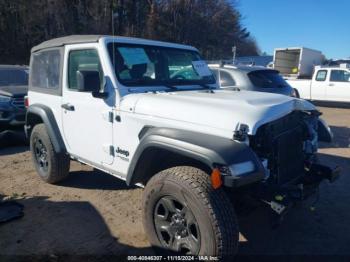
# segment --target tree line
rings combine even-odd
[[[29,0],[0,0],[0,63],[28,63],[31,47],[51,38],[74,34],[112,34],[113,28],[116,35],[139,37],[158,40],[174,42],[192,45],[198,48],[206,59],[226,59],[232,57],[232,46],[237,46],[237,55],[257,55],[259,50],[254,39],[242,24],[242,17],[238,10],[236,1],[220,0]]]

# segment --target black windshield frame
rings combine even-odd
[[[200,55],[197,51],[188,49],[183,49],[170,47],[166,47],[150,45],[119,43],[112,42],[107,44],[108,53],[112,63],[115,74],[119,82],[125,86],[129,87],[156,86],[168,85],[179,86],[202,85],[207,85],[216,84],[215,78],[213,74],[207,77],[203,77],[203,79],[171,79],[169,71],[167,77],[160,79],[129,79],[131,80],[122,79],[120,76],[121,71],[117,69],[122,65],[118,64],[121,59],[124,67],[125,63],[118,49],[118,48],[122,47],[133,48],[142,48],[146,50],[153,49],[152,51],[156,51],[159,52],[159,57],[157,57],[159,60],[157,65],[154,65],[155,69],[153,70],[166,70],[165,59],[162,59],[162,53],[168,51],[181,52],[185,52],[186,55],[192,55],[197,59],[192,61],[201,61],[202,59]],[[156,66],[161,67],[161,68],[156,69]]]

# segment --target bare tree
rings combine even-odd
[[[218,0],[83,0],[0,0],[0,57],[2,63],[28,63],[31,47],[45,40],[56,37],[73,34],[112,34],[112,13],[115,13],[114,26],[118,35],[141,37],[166,41],[170,41],[192,45],[200,49],[206,59],[218,59],[231,57],[232,46],[237,46],[238,55],[257,55],[259,51],[255,40],[250,35],[249,30],[241,26],[241,16],[236,6],[236,1]]]

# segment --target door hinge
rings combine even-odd
[[[109,112],[108,117],[108,121],[112,123],[113,123],[114,117],[114,116],[113,112]]]
[[[111,152],[109,152],[111,156],[115,156],[115,152],[114,154],[115,150],[114,152],[114,146],[111,145],[109,148],[109,151]]]

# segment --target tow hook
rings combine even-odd
[[[274,211],[279,215],[280,215],[285,211],[287,207],[286,206],[274,201],[269,202],[264,200],[263,201],[263,202],[270,206],[273,211]]]
[[[269,201],[262,199],[261,200],[269,206],[277,215],[282,216],[286,212],[288,208],[292,206],[294,202],[293,201],[299,200],[303,200],[304,194],[304,188],[302,184],[299,184],[283,193],[281,192],[278,194],[274,195],[270,202]]]
[[[273,229],[277,228],[280,224],[281,225],[284,218],[287,213],[288,209],[291,206],[287,204],[285,205],[278,201],[270,201],[261,200],[265,203],[270,206],[270,207],[273,212],[271,212],[271,225]]]

